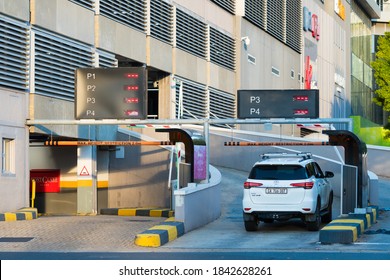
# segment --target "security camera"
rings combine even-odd
[[[246,37],[242,37],[241,40],[242,41],[243,41],[246,46],[250,45],[250,40],[248,36],[244,36]]]

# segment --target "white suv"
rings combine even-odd
[[[261,161],[255,163],[247,179],[244,184],[243,199],[243,215],[245,227],[247,231],[254,231],[258,229],[259,220],[268,223],[276,220],[281,221],[293,218],[301,218],[306,224],[309,231],[319,231],[322,222],[329,223],[332,219],[332,212],[333,192],[328,178],[335,176],[332,172],[328,171],[324,174],[319,166],[312,157],[310,153],[287,154],[285,153],[271,153],[269,154],[263,154]]]

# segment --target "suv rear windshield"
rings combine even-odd
[[[252,169],[249,175],[249,179],[266,180],[291,180],[308,179],[307,174],[305,168],[299,165],[255,165]]]

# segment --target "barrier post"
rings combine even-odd
[[[36,191],[36,182],[33,178],[32,182],[31,197],[31,207],[34,208],[34,204]]]

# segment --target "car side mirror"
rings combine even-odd
[[[325,178],[333,178],[334,177],[334,173],[330,171],[326,171],[325,174]]]

